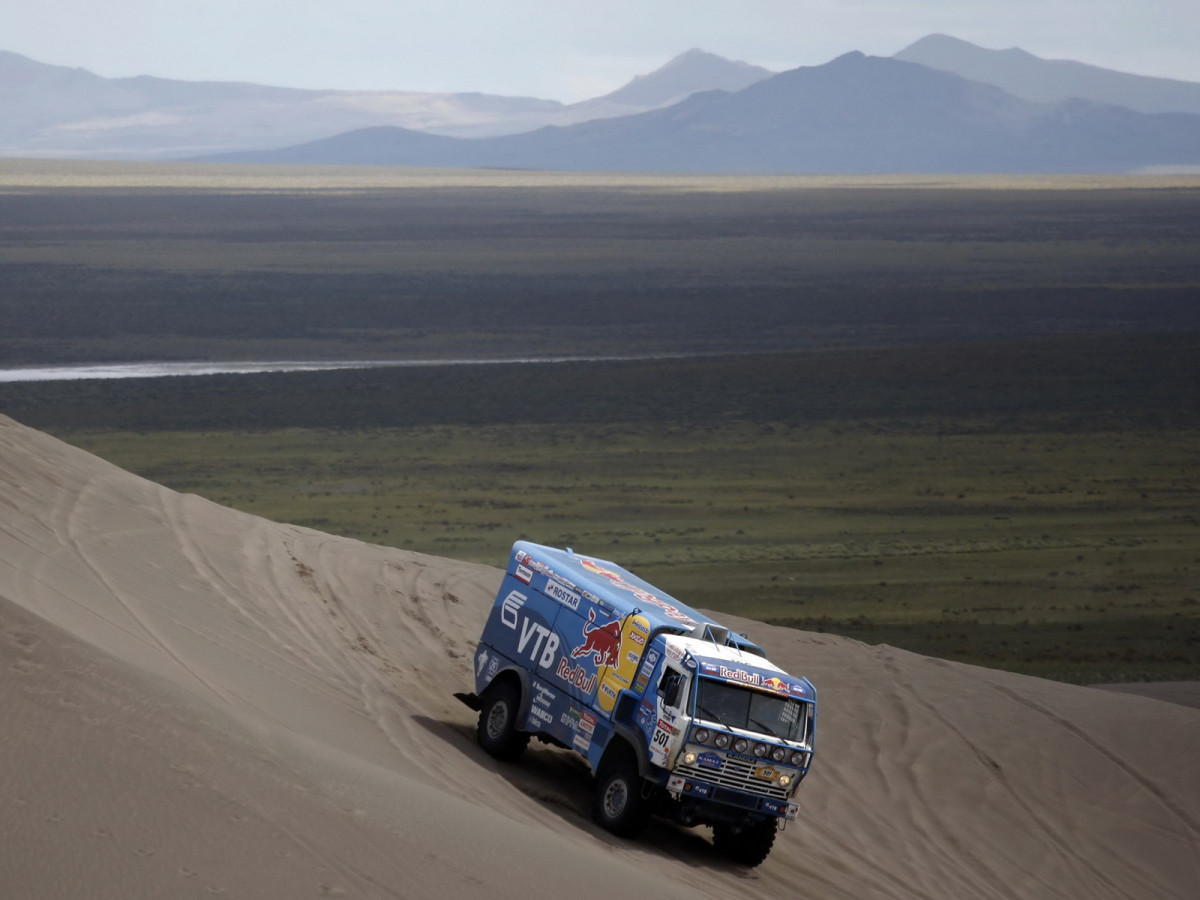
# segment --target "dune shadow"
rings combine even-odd
[[[437,737],[453,744],[481,767],[506,781],[568,826],[585,832],[597,840],[614,847],[628,846],[630,842],[601,828],[592,819],[593,778],[586,762],[574,752],[533,740],[520,759],[513,763],[500,762],[489,755],[476,743],[474,726],[418,714],[412,720]],[[747,873],[747,868],[728,861],[716,853],[709,838],[709,829],[702,826],[688,828],[658,817],[652,817],[636,842],[639,847],[693,866],[726,873]]]

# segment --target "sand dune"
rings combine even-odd
[[[735,621],[787,668],[812,678],[821,698],[817,760],[799,795],[804,817],[788,827],[765,865],[748,872],[712,856],[707,833],[660,824],[636,844],[617,840],[590,824],[585,770],[570,753],[535,747],[518,766],[497,765],[473,744],[473,715],[450,695],[470,687],[471,653],[501,574],[497,570],[365,544],[251,517],[151,483],[0,416],[0,852],[0,897],[422,897],[611,896],[869,898],[1194,897],[1200,870],[1200,711],[1132,695],[1081,688],[932,660],[885,647]]]

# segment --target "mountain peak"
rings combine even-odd
[[[733,61],[698,48],[692,48],[675,57],[653,72],[638,76],[621,88],[607,95],[602,99],[645,109],[670,105],[698,92],[712,90],[721,90],[733,93],[771,76],[772,71],[741,61]]]

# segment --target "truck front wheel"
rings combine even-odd
[[[750,867],[758,866],[766,859],[773,845],[777,831],[777,822],[774,818],[736,829],[728,825],[717,825],[713,826],[714,847],[732,861]]]
[[[645,806],[641,793],[641,781],[636,766],[630,758],[624,756],[602,763],[598,774],[594,797],[593,812],[595,821],[610,832],[625,837],[634,837],[641,829],[645,820]]]
[[[481,747],[492,756],[498,759],[508,761],[516,760],[524,751],[529,741],[529,734],[517,730],[516,726],[520,697],[518,688],[510,682],[506,681],[490,686],[483,694],[477,729],[477,740]]]

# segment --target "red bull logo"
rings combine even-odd
[[[572,649],[571,658],[575,659],[591,654],[593,663],[596,667],[614,665],[618,660],[621,629],[621,622],[618,619],[601,626],[595,626],[595,609],[589,609],[588,622],[584,624],[584,643]]]
[[[763,679],[762,687],[773,692],[786,694],[789,693],[789,684],[780,679],[775,677]]]

